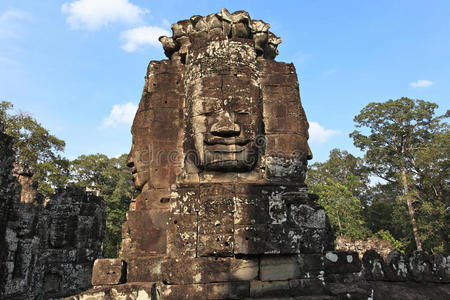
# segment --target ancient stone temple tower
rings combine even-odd
[[[307,162],[311,155],[308,145],[308,124],[300,101],[297,77],[293,65],[273,61],[279,39],[268,31],[269,25],[261,21],[252,21],[244,11],[231,14],[224,11],[205,17],[196,16],[173,25],[173,38],[162,37],[161,41],[170,60],[150,62],[144,93],[132,127],[133,143],[128,163],[133,173],[135,185],[142,191],[129,213],[125,226],[121,255],[131,265],[141,265],[133,260],[146,257],[152,265],[162,263],[162,273],[172,277],[163,279],[172,283],[201,283],[208,279],[196,279],[170,271],[176,267],[190,265],[193,276],[198,273],[197,264],[205,265],[205,272],[211,272],[210,268],[229,263],[238,268],[242,263],[247,267],[256,263],[253,256],[273,254],[319,253],[331,246],[325,213],[308,195],[304,184]],[[141,268],[135,274],[130,266],[127,276],[139,281],[143,278]]]
[[[133,142],[128,164],[132,171],[135,185],[142,193],[131,203],[123,229],[123,241],[119,259],[96,260],[92,282],[97,288],[73,299],[196,299],[250,299],[270,296],[325,295],[324,252],[333,250],[333,238],[324,209],[317,204],[317,198],[309,194],[304,183],[308,161],[312,156],[308,143],[308,124],[300,99],[296,72],[293,65],[275,61],[281,39],[269,31],[270,25],[258,20],[252,20],[246,11],[231,13],[223,9],[218,13],[205,16],[195,16],[172,25],[173,36],[159,38],[169,59],[150,62],[141,101],[132,126]],[[351,273],[361,266],[356,252],[343,256]]]

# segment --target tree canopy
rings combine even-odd
[[[35,178],[39,183],[39,191],[46,196],[53,194],[55,187],[62,186],[66,184],[69,175],[68,170],[69,162],[62,155],[65,146],[65,142],[53,135],[31,116],[22,112],[12,115],[9,111],[13,109],[12,103],[3,100],[0,104],[0,121],[3,125],[6,133],[14,138],[13,149],[16,154],[16,161],[30,168]]]
[[[354,119],[356,127],[366,129],[365,131],[356,130],[349,135],[353,138],[354,145],[365,152],[365,162],[371,173],[387,181],[391,187],[398,191],[397,201],[405,202],[407,206],[415,242],[417,249],[423,250],[423,242],[431,234],[434,240],[442,240],[437,247],[441,250],[448,248],[449,232],[444,223],[448,218],[448,156],[450,152],[448,148],[449,128],[447,123],[443,121],[450,114],[436,116],[434,111],[438,108],[437,104],[421,100],[414,100],[404,97],[399,99],[379,103],[377,102],[369,103]],[[433,226],[425,226],[425,219],[432,213],[436,222]]]

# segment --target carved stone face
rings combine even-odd
[[[142,190],[148,182],[150,178],[149,174],[151,154],[151,146],[150,129],[147,120],[148,120],[147,116],[152,113],[149,111],[137,112],[132,128],[132,133],[133,139],[132,146],[127,161],[127,165],[131,170],[134,184],[137,190]]]
[[[258,88],[245,73],[234,73],[232,74],[224,74],[201,78],[194,81],[188,88],[191,97],[188,97],[188,107],[190,107],[187,122],[192,131],[193,143],[196,154],[196,165],[201,169],[209,171],[236,172],[243,172],[251,170],[255,165],[258,159],[258,150],[254,141],[261,132],[262,125],[259,92]]]

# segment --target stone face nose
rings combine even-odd
[[[217,120],[211,127],[211,133],[216,136],[225,137],[239,136],[240,132],[241,129],[239,125],[233,121],[230,115],[227,111],[225,111],[218,115]]]

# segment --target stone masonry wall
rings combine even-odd
[[[81,188],[68,188],[57,192],[44,206],[42,198],[32,187],[32,179],[24,172],[13,172],[14,166],[14,154],[11,148],[12,138],[0,132],[0,288],[0,299],[52,299],[61,298],[90,288],[93,263],[96,258],[101,257],[102,251],[101,245],[105,226],[105,203],[101,198],[86,194]]]
[[[126,280],[126,267],[121,260],[99,260],[95,262],[104,264],[108,261],[111,271],[109,277],[102,277],[103,282],[117,277],[117,282],[110,281],[111,285],[105,285],[66,299],[72,300],[161,299],[169,300],[192,299],[279,299],[283,300],[294,299],[406,299],[450,299],[450,256],[442,255],[429,256],[422,252],[417,251],[408,257],[397,251],[392,251],[385,261],[377,252],[368,250],[360,260],[357,252],[345,251],[329,251],[323,254],[271,255],[262,255],[254,258],[233,261],[228,258],[215,258],[213,263],[209,263],[208,259],[191,261],[187,265],[183,260],[175,261],[169,266],[163,266],[163,273],[167,274],[162,282],[151,276],[157,266],[150,264],[144,259],[139,267],[147,271],[147,276],[121,284],[119,279]]]
[[[376,238],[369,238],[366,240],[351,240],[350,238],[343,236],[338,236],[335,242],[335,246],[336,250],[345,251],[353,251],[358,252],[360,258],[362,258],[365,252],[369,250],[374,250],[380,254],[385,260],[393,249],[391,243],[387,241]]]

